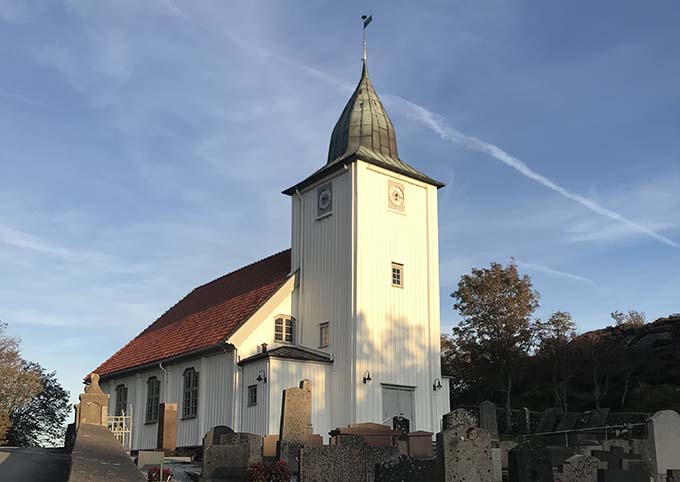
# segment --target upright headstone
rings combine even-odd
[[[667,472],[667,482],[680,482],[680,469],[676,470],[677,469],[669,469]]]
[[[488,431],[492,440],[499,440],[499,432],[497,420],[497,414],[496,405],[490,401],[485,401],[480,404],[480,412],[479,422],[482,429]]]
[[[385,425],[367,422],[369,423],[363,423],[353,424],[347,427],[339,428],[332,430],[329,434],[331,437],[331,443],[340,443],[342,439],[351,436],[362,436],[368,446],[391,446],[395,444],[395,438],[400,436],[401,433]]]
[[[204,452],[209,446],[216,444],[220,444],[223,435],[235,433],[230,427],[220,425],[213,428],[207,432],[203,438],[203,448]]]
[[[560,468],[560,482],[598,482],[598,476],[599,460],[593,457],[585,455],[574,455],[565,461],[563,465]]]
[[[533,441],[529,441],[520,444],[509,451],[508,469],[509,475],[509,482],[554,482],[554,478],[550,454],[546,447]]]
[[[666,410],[655,413],[647,422],[648,436],[650,443],[650,451],[652,475],[660,480],[667,475],[668,470],[673,470],[680,469],[680,415],[676,412],[672,410]]]
[[[307,482],[375,482],[376,466],[391,462],[397,462],[399,458],[399,453],[396,446],[373,446],[367,445],[363,437],[358,435],[349,435],[337,439],[337,444],[314,447],[303,447],[300,453],[300,480]]]
[[[304,441],[308,435],[312,435],[312,429],[311,412],[312,408],[311,389],[311,382],[308,380],[302,380],[298,387],[288,388],[283,391],[283,397],[279,436],[281,440],[294,441]]]
[[[402,416],[396,416],[392,418],[393,429],[399,432],[403,435],[409,434],[410,430],[410,420]]]
[[[432,436],[434,435],[430,432],[422,431],[415,431],[417,432],[412,432],[407,435],[408,439],[408,456],[412,458],[422,459],[425,458],[431,458],[434,456],[433,451]]]
[[[208,446],[204,453],[203,460],[203,471],[201,477],[201,482],[214,482],[218,481],[233,482],[245,482],[247,478],[246,471],[249,466],[261,462],[262,458],[261,454],[262,440],[259,435],[244,433],[226,433],[221,436],[220,443]]]
[[[474,426],[478,425],[478,421],[474,414],[465,409],[459,408],[448,413],[443,415],[443,428],[448,429],[452,428],[459,424],[463,424],[467,425]]]
[[[299,387],[286,388],[283,392],[279,438],[277,445],[277,458],[285,462],[294,473],[299,473],[299,461],[301,448],[306,445],[315,445],[319,443],[317,437],[313,437],[312,423],[311,419],[312,405],[311,382],[305,379],[300,382]]]
[[[86,386],[83,393],[79,396],[80,403],[76,407],[76,429],[82,424],[90,424],[102,426],[106,426],[107,422],[109,395],[104,393],[99,386],[99,375],[93,372],[90,376],[90,384]]]
[[[166,455],[172,454],[176,450],[177,430],[177,403],[159,403],[159,410],[158,432],[157,439],[157,449],[162,449]]]
[[[494,467],[491,450],[491,439],[488,432],[473,425],[462,423],[437,434],[437,455],[440,461],[444,482],[474,481],[479,482],[495,482]]]
[[[436,482],[440,480],[439,468],[436,459],[429,459],[425,460],[406,457],[400,457],[398,461],[387,462],[377,466],[375,482]]]
[[[536,428],[535,433],[540,433],[553,432],[562,413],[562,409],[554,407],[552,408],[545,409],[538,424]]]

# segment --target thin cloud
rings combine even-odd
[[[551,268],[544,265],[533,263],[529,263],[517,260],[515,260],[516,264],[520,267],[530,271],[539,272],[564,278],[584,283],[596,287],[596,283],[591,279],[578,275]]]
[[[635,230],[674,248],[680,248],[680,244],[646,226],[637,223],[612,210],[608,209],[591,199],[573,192],[561,186],[530,168],[522,161],[495,145],[465,134],[449,126],[445,118],[419,105],[398,96],[388,95],[384,97],[400,108],[413,119],[425,125],[445,140],[486,154],[498,160],[517,171],[526,177],[582,205],[598,214],[622,223]]]
[[[398,96],[388,94],[381,97],[393,105],[399,108],[413,119],[423,124],[429,128],[443,139],[486,154],[493,157],[527,177],[600,215],[621,223],[636,231],[674,248],[680,248],[680,244],[650,228],[635,222],[589,198],[573,192],[563,187],[532,169],[522,161],[495,145],[465,134],[449,126],[444,117],[431,111],[420,105]],[[235,36],[228,34],[229,38],[243,48],[248,48],[256,51],[259,55],[272,57],[285,63],[299,67],[304,71],[332,85],[339,91],[351,90],[351,87],[335,79],[321,71],[291,58],[282,55],[260,45],[254,45]]]
[[[9,245],[69,260],[73,259],[76,256],[74,252],[65,248],[52,244],[20,230],[8,226],[0,225],[0,242]]]
[[[40,106],[40,103],[30,98],[20,94],[12,92],[2,89],[0,89],[0,97],[10,100],[33,106]]]

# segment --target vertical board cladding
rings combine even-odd
[[[133,411],[133,425],[132,430],[133,450],[148,450],[156,448],[158,426],[157,422],[146,423],[147,382],[150,377],[155,376],[161,381],[160,401],[176,402],[178,406],[177,447],[197,446],[201,444],[203,434],[216,425],[230,425],[232,421],[233,383],[233,361],[231,353],[219,353],[203,357],[198,357],[174,364],[163,364],[168,373],[164,384],[164,373],[158,368],[145,370],[126,376],[107,379],[102,385],[102,389],[111,395],[109,401],[109,415],[114,414],[116,400],[115,387],[121,384],[128,386],[128,405]],[[194,418],[182,418],[183,400],[183,372],[191,366],[199,372],[199,393],[198,416]]]
[[[299,362],[288,360],[272,358],[270,362],[270,378],[268,434],[279,434],[283,390],[299,386],[300,382],[305,379],[311,381],[312,397],[312,423],[314,433],[320,434],[327,439],[329,430],[338,426],[332,426],[332,416],[330,408],[331,397],[337,398],[337,393],[333,394],[331,388],[332,384],[329,376],[331,365],[308,362]]]
[[[432,388],[433,379],[440,376],[439,359],[438,263],[436,217],[436,188],[358,161],[357,188],[357,258],[356,373],[370,372],[372,381],[364,385],[359,376],[355,381],[357,393],[356,421],[379,421],[383,418],[381,383],[414,388],[415,420],[412,429],[435,431],[438,414],[434,414],[437,395]],[[388,203],[388,181],[401,183],[404,187],[404,212],[390,210]],[[392,287],[391,268],[393,263],[403,264],[403,287]]]
[[[110,395],[108,408],[110,416],[115,414],[116,398],[116,386],[125,385],[128,389],[128,415],[132,409],[133,422],[132,433],[132,450],[147,450],[156,448],[158,426],[156,422],[147,423],[146,418],[147,396],[147,381],[154,376],[161,380],[161,400],[163,396],[163,373],[156,368],[121,377],[111,378],[101,384],[102,390]]]
[[[302,193],[302,201],[294,193],[293,210],[299,211],[292,216],[301,221],[294,223],[293,244],[293,259],[300,260],[300,272],[297,298],[300,302],[293,305],[294,315],[298,321],[298,343],[313,348],[319,348],[319,323],[330,322],[330,344],[322,349],[331,354],[335,362],[332,367],[330,389],[335,395],[329,408],[334,425],[341,426],[351,422],[351,392],[347,389],[351,377],[352,289],[352,175],[354,163],[349,168],[314,185]],[[332,184],[332,214],[319,218],[318,213],[318,187]]]
[[[256,434],[263,436],[269,434],[267,424],[269,392],[272,381],[270,375],[269,364],[269,360],[265,358],[256,362],[247,364],[240,369],[240,388],[239,399],[236,403],[240,403],[241,422],[238,431]],[[249,404],[248,395],[248,388],[251,386],[257,386],[257,404]],[[268,381],[257,381],[257,377],[263,371]]]

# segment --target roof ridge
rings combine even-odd
[[[220,280],[235,274],[246,269],[254,266],[258,264],[285,253],[291,251],[291,247],[286,249],[278,252],[250,263],[214,279],[201,285],[195,287],[189,294],[203,287]]]

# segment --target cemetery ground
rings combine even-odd
[[[522,408],[511,413],[513,429],[510,433],[501,427],[506,415],[493,403],[487,400],[480,405],[454,408],[442,418],[440,433],[410,431],[410,421],[397,415],[389,425],[361,423],[335,429],[328,434],[315,434],[312,424],[312,385],[306,379],[282,392],[281,434],[264,436],[236,432],[225,426],[214,427],[205,434],[202,445],[189,456],[174,456],[178,449],[160,433],[157,450],[128,453],[105,425],[108,396],[99,389],[95,374],[76,408],[76,420],[69,428],[64,449],[0,449],[0,481],[104,482],[156,480],[162,463],[164,480],[210,482],[278,482],[298,480],[304,482],[618,482],[678,482],[680,474],[680,414],[670,409],[651,414],[618,414],[606,409],[567,413],[551,407],[539,413]],[[170,417],[158,431],[172,432],[174,420]]]

